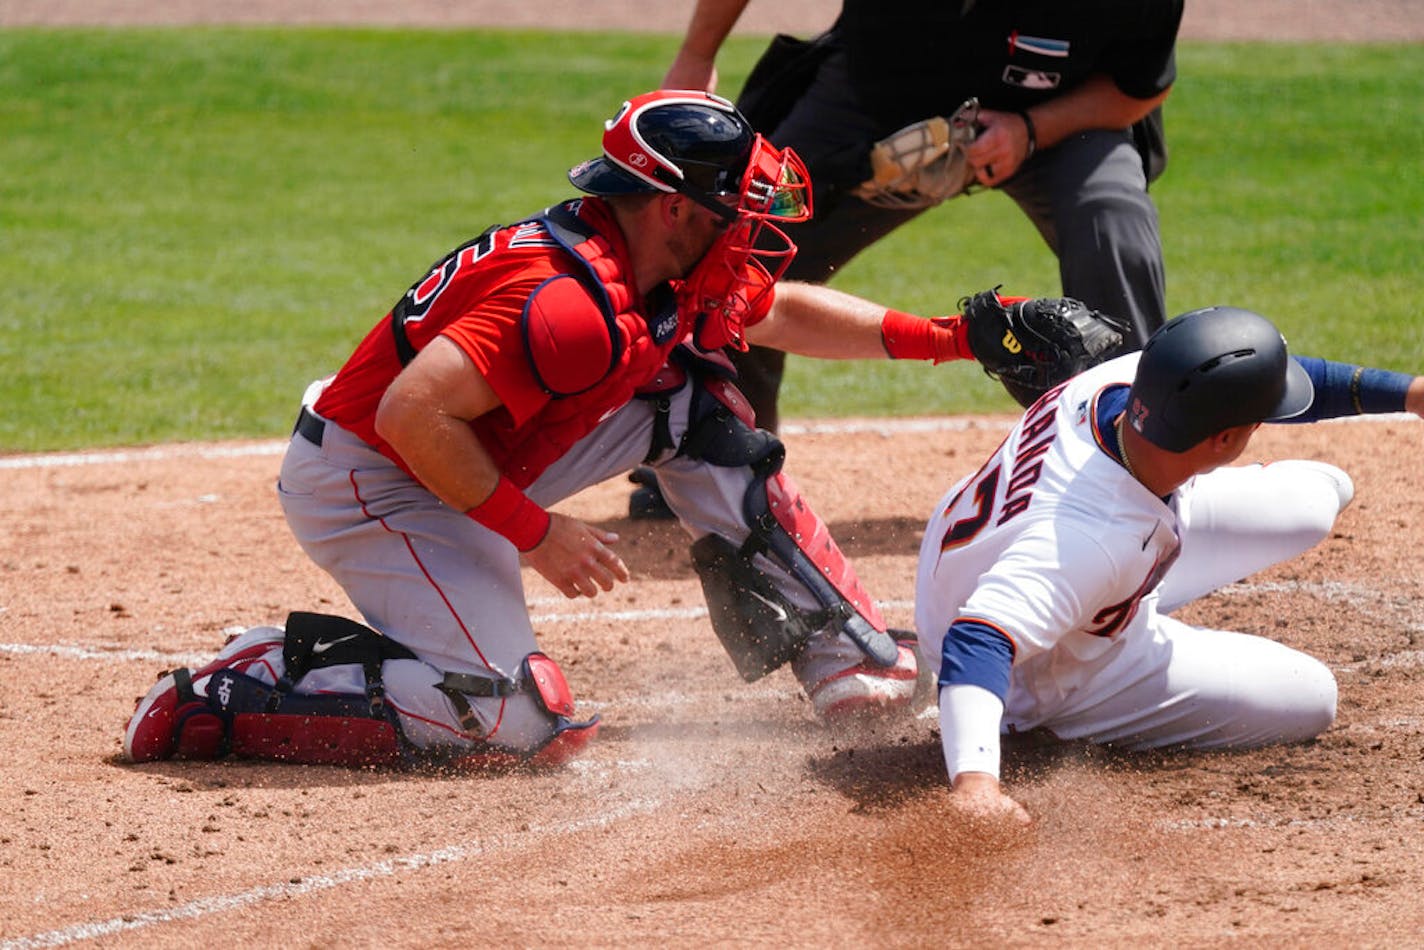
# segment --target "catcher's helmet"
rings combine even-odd
[[[605,122],[602,156],[581,163],[569,171],[569,181],[584,192],[604,196],[651,192],[683,192],[705,204],[716,195],[738,195],[756,137],[753,128],[729,100],[705,92],[681,90],[658,90],[627,100],[613,117]]]
[[[1151,443],[1172,452],[1183,452],[1211,436],[1231,427],[1293,417],[1307,410],[1315,395],[1309,376],[1288,353],[1285,339],[1270,321],[1254,312],[1220,305],[1189,312],[1167,322],[1152,335],[1143,348],[1132,386],[1129,407],[1129,423]]]
[[[678,292],[680,304],[695,317],[695,341],[706,350],[731,345],[745,351],[744,323],[795,255],[795,245],[779,225],[806,221],[812,213],[809,173],[793,149],[778,149],[755,131],[730,101],[703,91],[657,90],[629,99],[605,125],[603,155],[571,168],[568,179],[584,192],[604,196],[662,192],[682,194],[725,220],[724,229],[690,272],[681,276]]]

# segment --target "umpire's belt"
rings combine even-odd
[[[312,412],[307,406],[303,406],[300,412],[294,428],[294,433],[300,433],[304,438],[315,446],[321,447],[326,421]]]

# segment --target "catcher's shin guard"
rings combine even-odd
[[[691,550],[694,566],[701,582],[713,629],[744,680],[750,683],[780,667],[798,654],[814,631],[806,622],[801,613],[785,601],[765,573],[757,569],[735,544],[715,534],[708,534],[694,543]]]
[[[885,621],[821,519],[806,504],[791,478],[778,471],[764,482],[754,481],[748,488],[744,507],[752,530],[746,551],[750,555],[759,545],[770,556],[783,564],[811,593],[823,609],[812,623],[818,628],[828,624],[854,641],[876,664],[889,667],[897,662],[898,650],[894,637],[887,633]]]
[[[597,732],[598,719],[574,722],[572,693],[555,662],[538,653],[526,657],[518,679],[489,675],[447,673],[438,688],[448,697],[476,750],[465,744],[443,749],[417,749],[403,734],[396,711],[386,700],[381,668],[388,659],[416,659],[412,652],[355,621],[325,615],[294,613],[289,618],[283,641],[284,675],[272,686],[233,667],[247,657],[226,657],[195,672],[181,669],[165,675],[139,704],[125,735],[125,757],[134,763],[168,758],[215,759],[228,754],[302,764],[393,767],[447,765],[461,768],[528,763],[534,766],[556,766],[579,752]],[[467,697],[507,696],[529,691],[550,720],[549,738],[533,748],[515,751],[479,742],[480,731]],[[365,691],[358,694],[304,694],[294,688],[312,668],[359,663],[365,674]],[[205,680],[205,695],[199,695],[193,680]]]
[[[693,422],[681,448],[684,454],[721,467],[749,466],[754,475],[742,503],[750,534],[740,549],[723,539],[694,546],[694,557],[716,630],[744,678],[755,679],[794,656],[812,633],[828,626],[848,636],[874,663],[887,667],[896,664],[899,650],[881,615],[821,519],[811,510],[790,478],[780,471],[785,455],[784,445],[771,433],[754,428],[744,399],[726,379],[705,380],[694,397]],[[806,588],[821,609],[810,614],[800,614],[780,595],[752,605],[745,597],[763,595],[771,583],[751,562],[760,552],[779,564]]]
[[[142,743],[126,735],[126,750],[133,761],[169,757],[213,759],[227,754],[309,764],[396,766],[407,760],[409,750],[400,733],[398,721],[386,702],[381,666],[388,659],[414,659],[414,654],[368,627],[345,618],[297,611],[288,616],[283,637],[283,675],[273,686],[239,671],[240,655],[215,662],[193,674],[182,668],[165,677],[145,701],[150,719],[169,718],[169,739]],[[365,693],[305,695],[294,692],[295,685],[312,669],[346,664],[360,664],[365,675]],[[205,696],[197,696],[192,680],[206,676]],[[130,736],[143,736],[130,725]]]

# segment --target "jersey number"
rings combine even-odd
[[[946,532],[941,542],[941,551],[948,550],[966,543],[978,534],[988,522],[992,514],[994,500],[1000,475],[1000,466],[995,466],[975,482],[974,490],[975,513],[953,523]],[[951,508],[956,507],[963,496],[962,492],[951,504]]]
[[[494,228],[454,250],[432,268],[428,275],[409,289],[394,310],[401,323],[417,322],[424,318],[439,297],[452,282],[461,268],[472,266],[494,249]]]

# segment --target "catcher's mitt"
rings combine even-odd
[[[870,156],[872,177],[855,188],[852,193],[869,204],[898,209],[915,209],[931,207],[968,190],[974,181],[974,172],[968,165],[965,150],[977,135],[978,99],[969,99],[949,118],[937,116],[907,126],[874,144]]]
[[[1025,408],[1033,404],[1045,391],[1118,353],[1129,332],[1127,324],[1070,298],[1043,298],[999,297],[998,287],[961,299],[959,306],[965,323],[970,350],[988,375],[1000,381],[1011,396]]]

